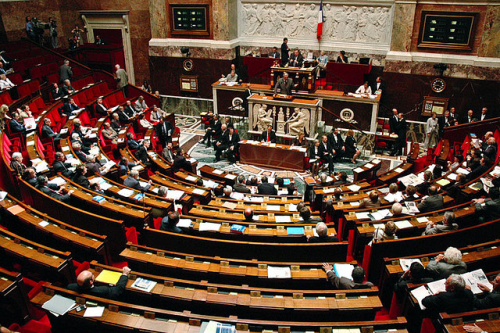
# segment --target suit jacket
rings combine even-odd
[[[304,60],[303,55],[299,53],[296,57],[295,54],[293,54],[291,55],[289,61],[289,66],[292,67],[302,67]]]
[[[417,185],[416,188],[417,192],[423,195],[427,195],[428,194],[428,190],[430,186],[430,183],[426,181],[425,181],[422,183]]]
[[[421,213],[435,211],[443,208],[444,207],[444,203],[443,196],[439,194],[435,195],[433,195],[428,197],[421,202],[421,203],[417,206]]]
[[[280,78],[276,83],[274,91],[275,94],[279,93],[289,95],[291,95],[293,86],[293,80],[290,78],[288,78],[285,82],[284,78]],[[278,89],[280,90],[278,93]]]
[[[192,172],[192,166],[190,162],[186,160],[187,159],[183,156],[181,155],[177,155],[174,157],[173,164],[173,171],[176,172],[182,169],[188,172]]]
[[[126,113],[119,110],[117,110],[116,113],[117,113],[119,117],[119,121],[124,123],[129,121],[129,119],[128,115],[124,114]]]
[[[67,65],[63,64],[59,69],[59,74],[60,82],[62,82],[67,79],[70,79],[73,75],[73,73],[71,67]]]
[[[280,59],[280,53],[278,52],[271,52],[269,56],[276,59]]]
[[[462,261],[457,264],[450,264],[442,260],[443,261],[436,262],[435,260],[431,260],[427,265],[426,269],[430,276],[434,277],[436,279],[444,279],[448,277],[453,274],[462,274],[467,272],[467,268],[466,264]]]
[[[214,130],[214,135],[217,136],[219,136],[220,135],[222,130],[221,129],[222,123],[218,120],[212,119],[211,124],[210,122],[210,127],[213,132]]]
[[[286,43],[282,43],[281,47],[282,63],[283,67],[289,60],[289,48],[287,44]]]
[[[120,69],[116,71],[117,87],[119,89],[123,88],[124,87],[128,84],[128,76],[125,70],[121,68]]]
[[[71,178],[73,175],[73,173],[70,169],[69,171],[69,167],[71,167],[71,164],[62,162],[60,161],[54,161],[52,165],[54,173],[61,173],[63,176]]]
[[[26,130],[25,125],[21,123],[18,121],[14,119],[11,119],[9,124],[10,126],[10,130],[14,133],[25,132]]]
[[[78,106],[77,105],[71,104],[68,102],[66,103],[64,103],[60,108],[59,106],[58,110],[61,116],[64,114],[69,117],[70,116],[72,115],[72,111],[78,110]]]
[[[102,132],[104,138],[108,140],[112,140],[117,138],[118,137],[118,133],[112,128],[111,127],[108,129],[103,129]]]
[[[64,96],[64,92],[63,91],[59,86],[58,89],[53,89],[51,90],[52,98],[55,99],[59,98]]]
[[[438,294],[430,296],[425,297],[422,301],[422,303],[427,309],[436,313],[446,312],[447,313],[457,313],[471,311],[473,308],[474,296],[471,290],[466,289],[462,291],[442,292]]]
[[[134,155],[144,164],[149,164],[150,162],[150,158],[145,147],[143,146],[141,146]]]
[[[233,189],[235,192],[244,193],[251,193],[251,190],[244,185],[242,184],[235,184],[234,186],[233,184]]]
[[[309,159],[319,159],[321,158],[320,149],[318,145],[317,150],[316,152],[316,147],[313,145],[312,144],[309,148],[308,155]],[[321,146],[321,143],[320,144]]]
[[[124,108],[124,110],[125,114],[129,117],[133,117],[135,113],[135,112],[132,106],[126,105]]]
[[[327,272],[327,278],[329,282],[333,285],[334,289],[342,290],[359,289],[368,289],[374,286],[371,282],[356,283],[353,281],[347,278],[343,277],[338,277],[332,269],[331,271]]]
[[[25,172],[26,167],[24,164],[17,162],[19,161],[11,160],[10,167],[15,171],[18,176],[23,176],[24,172]]]
[[[326,147],[325,149],[325,144],[324,142],[320,142],[319,149],[319,154],[323,160],[328,154],[328,156],[332,156],[332,147],[330,143],[328,142],[326,143]]]
[[[349,57],[344,56],[344,60],[343,62],[340,56],[337,57],[337,62],[340,63],[342,62],[349,63],[348,58]]]
[[[335,242],[339,242],[337,236],[312,236],[314,237],[310,237],[308,241],[310,243],[324,243]]]
[[[330,133],[328,136],[328,139],[330,144],[332,148],[336,150],[337,154],[341,150],[344,145],[344,142],[340,134],[335,135],[334,133]],[[335,139],[336,137],[336,141]]]
[[[277,195],[277,191],[274,185],[267,183],[263,183],[259,185],[258,186],[258,194],[271,195]]]
[[[143,187],[140,185],[139,181],[134,178],[130,176],[129,176],[124,180],[123,184],[124,186],[132,188],[142,192],[145,192],[152,186],[149,184]]]
[[[392,115],[389,120],[390,129],[390,133],[397,133],[397,126],[399,122],[399,118],[398,120],[396,120],[397,116]]]
[[[42,133],[42,138],[48,138],[52,137],[52,138],[57,136],[58,134],[53,131],[51,127],[45,124],[42,126],[41,135]]]
[[[137,112],[141,112],[147,109],[147,105],[144,100],[143,102],[142,100],[142,104],[138,99],[134,104],[134,108],[136,111]]]
[[[467,180],[473,180],[479,177],[483,174],[488,171],[489,167],[488,165],[482,165],[482,164],[472,170],[467,176]]]
[[[170,163],[173,163],[174,159],[174,156],[171,150],[166,147],[162,150],[162,157]]]
[[[67,286],[68,289],[76,292],[81,293],[87,294],[99,297],[112,299],[116,299],[122,294],[125,289],[128,280],[128,276],[124,275],[121,276],[116,285],[117,286],[95,286],[90,289],[84,289],[80,287],[77,283],[72,283]]]
[[[372,89],[371,89],[373,93],[374,93],[378,90],[380,89],[384,94],[386,88],[386,84],[383,82],[381,82],[379,88],[377,89],[377,82],[376,82],[372,85]]]
[[[475,203],[475,212],[478,214],[483,215],[490,220],[500,218],[500,198],[498,198],[494,200],[490,199],[486,199],[484,203],[484,204]]]
[[[356,141],[353,136],[347,136],[345,140],[345,151],[347,155],[348,156],[350,157],[354,155],[357,149],[357,146]]]
[[[234,152],[238,152],[239,150],[239,144],[240,138],[238,133],[233,132],[233,133],[230,140],[229,136],[229,132],[227,135],[227,140],[228,148],[232,146],[234,147]]]
[[[495,161],[496,159],[497,149],[496,147],[492,145],[488,145],[484,151],[484,155],[488,157],[491,161]]]
[[[164,123],[158,122],[160,123],[156,124],[155,131],[156,136],[157,136],[162,144],[170,142],[172,142],[172,135],[174,132],[174,128],[172,124],[168,121],[164,121]]]
[[[86,157],[87,155],[85,154],[80,150],[76,151],[75,150],[75,155],[83,162],[85,163],[86,161]]]
[[[88,189],[90,185],[90,183],[88,179],[85,175],[80,174],[80,175],[75,176],[72,180],[72,181],[81,186]]]
[[[276,143],[276,133],[273,131],[272,130],[269,134],[269,138],[271,143]],[[263,131],[261,135],[261,141],[267,142],[268,133],[267,131]]]
[[[161,221],[160,230],[177,233],[183,233],[182,229],[173,224],[169,223],[169,219],[168,215],[164,217],[163,218]]]
[[[482,309],[486,309],[500,307],[500,292],[496,291],[491,291],[493,292],[489,292],[481,294],[475,297],[474,303],[474,307],[479,310]]]
[[[69,86],[63,85],[61,89],[62,89],[64,95],[68,95],[74,92],[75,90],[71,85]]]
[[[46,186],[42,186],[44,187],[39,188],[42,192],[48,195],[57,200],[64,202],[68,202],[70,198],[70,195],[68,194],[62,195],[56,192],[56,188],[58,187],[53,184],[49,184]]]
[[[121,125],[119,120],[116,120],[114,119],[110,121],[110,125],[112,129],[113,128],[116,132],[119,132],[121,129]]]
[[[405,119],[401,119],[397,124],[396,128],[396,132],[395,132],[398,136],[398,141],[405,142],[406,142],[407,125]]]
[[[108,111],[107,113],[108,108],[103,104],[96,103],[95,108],[96,115],[97,114],[108,115]]]

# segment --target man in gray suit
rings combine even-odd
[[[275,86],[274,92],[275,94],[279,93],[289,95],[291,95],[292,88],[299,86],[296,83],[294,86],[292,78],[290,80],[288,73],[284,72],[282,78],[278,79],[278,80]]]
[[[126,93],[125,88],[128,84],[128,75],[125,70],[120,68],[120,65],[116,64],[115,67],[116,71],[115,76],[115,78],[117,82],[117,89],[122,89],[125,96],[127,96]]]
[[[443,196],[439,194],[438,193],[438,187],[434,185],[433,185],[429,188],[428,192],[429,196],[422,201],[417,207],[421,213],[428,212],[432,212],[443,208],[444,207],[444,203]]]
[[[63,65],[60,66],[59,73],[59,77],[60,81],[58,82],[62,83],[66,80],[71,78],[73,75],[73,73],[71,68],[69,65],[69,60],[65,59]]]

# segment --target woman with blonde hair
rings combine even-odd
[[[354,138],[354,131],[351,129],[349,129],[345,140],[345,152],[346,156],[350,157],[353,164],[355,164],[357,159],[361,153],[361,152],[357,147],[357,143],[355,139]]]
[[[307,146],[307,139],[306,141],[304,132],[299,132],[297,136],[293,141],[292,146],[296,146],[305,147]]]
[[[10,118],[8,114],[9,113],[9,109],[8,105],[4,104],[0,106],[0,130],[4,131],[5,127],[5,122],[10,120]]]

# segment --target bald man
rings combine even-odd
[[[248,207],[247,207],[244,212],[245,221],[249,222],[253,222],[253,220],[254,212],[252,208]]]
[[[67,288],[71,290],[79,293],[83,293],[93,295],[99,297],[115,299],[121,295],[125,289],[128,278],[128,276],[131,271],[130,267],[123,267],[123,273],[115,286],[101,285],[103,286],[95,286],[94,283],[95,279],[94,275],[91,271],[85,270],[80,273],[77,277],[77,283],[69,284]]]

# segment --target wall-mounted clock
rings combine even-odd
[[[446,87],[446,83],[444,79],[442,78],[436,78],[431,81],[431,88],[434,92],[439,93],[443,92],[444,91]]]
[[[194,62],[190,59],[186,59],[185,61],[184,59],[183,66],[184,70],[188,72],[192,70],[193,70],[194,66]]]

